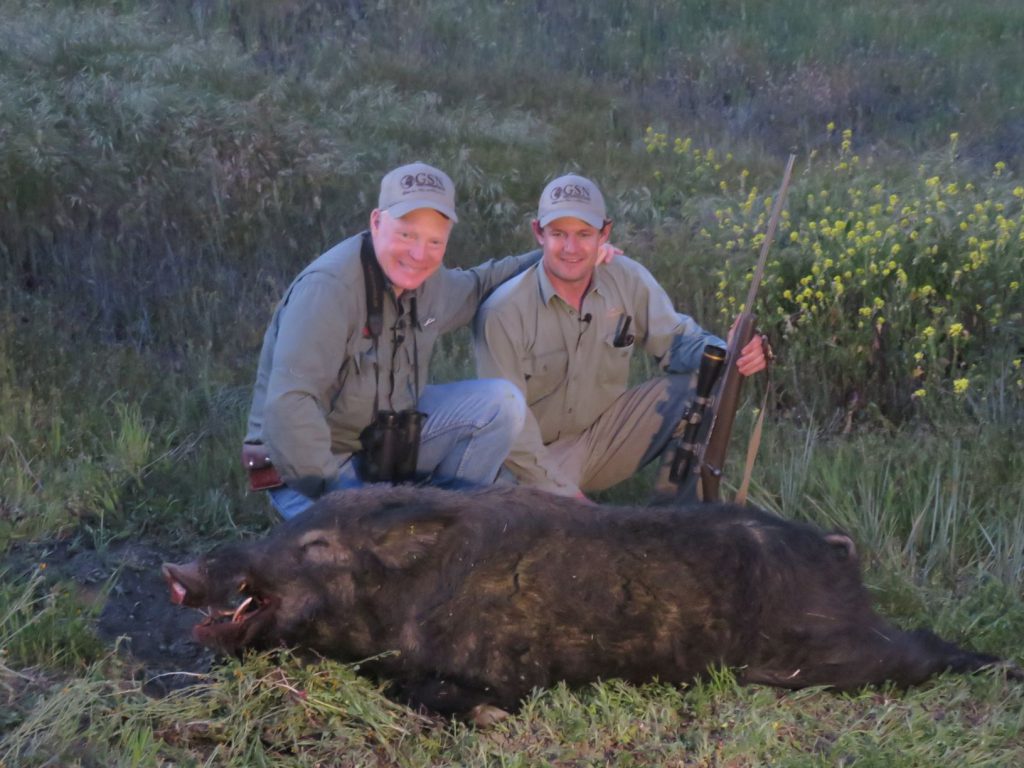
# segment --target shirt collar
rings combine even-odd
[[[552,298],[557,297],[563,304],[567,304],[557,293],[547,275],[543,265],[543,261],[539,261],[536,265],[539,278],[539,284],[542,301],[546,305],[550,305]],[[592,292],[603,296],[607,295],[605,271],[599,264],[594,271],[590,288],[588,294]]]
[[[542,300],[545,305],[550,305],[551,299],[558,296],[544,268],[543,261],[537,263],[536,267],[538,275],[540,291]]]

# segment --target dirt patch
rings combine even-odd
[[[66,541],[56,541],[13,550],[4,559],[4,566],[13,574],[44,566],[48,579],[74,583],[81,602],[96,611],[96,635],[130,662],[133,676],[142,684],[145,693],[156,696],[195,681],[195,676],[209,671],[216,655],[191,639],[192,628],[201,618],[199,612],[172,604],[159,568],[165,561],[182,562],[190,559],[192,555],[150,542],[130,542],[115,544],[101,550],[80,547]]]

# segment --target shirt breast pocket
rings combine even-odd
[[[534,357],[524,368],[527,390],[527,400],[530,405],[550,395],[563,384],[566,378],[568,367],[568,354],[560,349]]]
[[[613,338],[609,337],[601,345],[601,358],[598,365],[598,383],[604,388],[609,388],[624,391],[628,382],[631,356],[635,346],[635,342],[631,342],[623,346],[618,346],[614,344]]]

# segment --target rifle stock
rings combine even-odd
[[[719,501],[721,477],[724,471],[727,450],[738,405],[743,377],[736,365],[741,352],[755,333],[756,317],[753,312],[758,290],[763,276],[768,252],[774,236],[786,197],[796,155],[790,155],[784,172],[783,179],[777,194],[745,305],[735,324],[727,352],[723,373],[709,407],[711,411],[705,439],[697,452],[699,472],[699,498],[705,502]],[[679,498],[684,489],[679,485]]]

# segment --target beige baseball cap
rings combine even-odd
[[[539,202],[538,215],[539,224],[543,227],[553,220],[564,217],[577,218],[598,229],[603,227],[607,218],[604,198],[595,183],[581,176],[570,174],[557,178],[549,183],[543,191]]]
[[[454,222],[458,221],[455,209],[455,189],[451,178],[441,170],[421,162],[416,162],[394,169],[382,178],[378,206],[382,210],[387,210],[393,217],[401,217],[414,210],[422,208],[428,208],[438,211]]]

